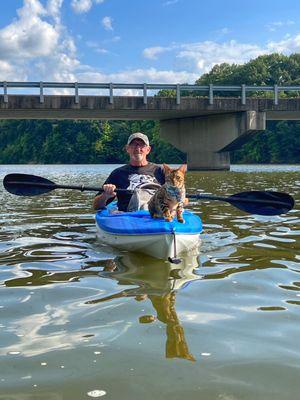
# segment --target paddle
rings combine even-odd
[[[3,185],[7,191],[15,195],[22,196],[31,196],[40,195],[51,191],[55,189],[71,189],[83,191],[92,191],[103,192],[102,188],[82,185],[69,185],[57,184],[45,178],[33,175],[25,174],[20,174],[16,173],[6,175],[3,181]],[[130,192],[129,190],[125,189],[117,189],[116,192]]]
[[[279,215],[287,212],[294,207],[294,199],[289,194],[285,193],[270,191],[250,191],[238,193],[228,197],[217,196],[202,194],[186,194],[187,198],[199,200],[214,200],[227,202],[236,207],[248,213],[263,215]],[[37,176],[25,174],[9,174],[4,177],[3,184],[6,190],[11,193],[20,196],[33,196],[43,194],[51,191],[55,189],[73,189],[83,191],[92,191],[101,192],[104,190],[95,187],[80,185],[65,185],[57,184],[45,178]],[[132,193],[132,191],[125,189],[117,189],[116,192],[127,192]]]
[[[199,194],[186,195],[189,199],[211,200],[215,200],[227,202],[239,209],[244,211],[248,213],[262,215],[278,215],[286,213],[291,210],[294,206],[294,201],[293,197],[286,193],[281,192],[269,191],[249,191],[247,192],[242,192],[232,195],[228,197]]]

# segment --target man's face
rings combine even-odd
[[[151,151],[151,147],[146,144],[143,140],[139,139],[133,139],[129,145],[126,145],[126,150],[130,157],[130,161],[137,162],[141,162],[145,161],[147,156],[150,152]]]

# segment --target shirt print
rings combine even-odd
[[[129,178],[129,186],[126,188],[129,190],[134,190],[144,184],[153,183],[158,183],[155,177],[150,175],[134,174],[130,175],[129,174],[128,180]]]

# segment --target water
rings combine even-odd
[[[59,190],[37,197],[19,197],[0,191],[1,214],[0,247],[0,399],[78,400],[101,397],[109,399],[207,399],[211,400],[298,399],[300,350],[299,343],[300,309],[299,195],[300,181],[300,166],[233,166],[231,172],[189,173],[187,183],[189,193],[200,192],[226,195],[248,190],[274,190],[288,192],[296,198],[296,208],[286,215],[271,217],[256,216],[243,213],[227,203],[215,202],[192,202],[189,207],[204,218],[204,230],[200,252],[190,253],[179,266],[135,254],[120,253],[96,242],[92,206],[93,193]],[[113,166],[20,166],[0,166],[0,178],[11,172],[34,173],[61,183],[100,185]]]

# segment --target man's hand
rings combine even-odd
[[[116,190],[116,186],[112,184],[106,184],[104,185],[103,186],[103,193],[102,193],[94,198],[93,204],[94,210],[98,210],[104,208],[105,208],[107,200],[116,196],[117,195],[115,191]]]
[[[116,196],[118,194],[114,191],[116,190],[116,186],[112,184],[106,184],[104,185],[103,186],[103,194],[106,199],[109,199]]]

